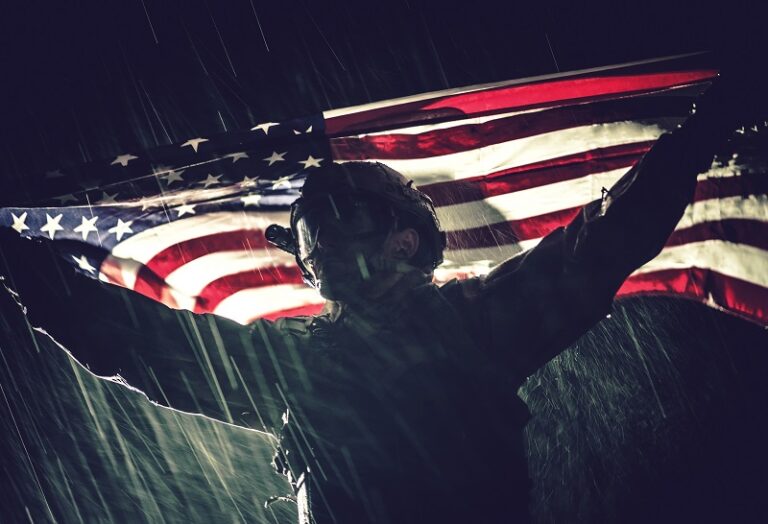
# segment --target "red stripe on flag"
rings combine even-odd
[[[714,239],[721,239],[733,243],[747,245],[768,251],[768,222],[746,219],[723,219],[723,220],[703,222],[690,227],[674,231],[669,238],[664,246],[674,246]]]
[[[193,311],[197,313],[213,312],[220,303],[229,296],[241,290],[283,284],[299,284],[303,282],[301,272],[297,266],[274,266],[267,268],[231,274],[212,281],[199,294]]]
[[[695,190],[694,201],[699,201],[739,196],[746,197],[753,195],[768,194],[768,177],[763,173],[745,173],[740,175],[719,178],[715,177],[705,179],[698,182]]]
[[[461,152],[547,133],[583,126],[633,120],[637,121],[686,116],[691,104],[691,98],[682,96],[668,97],[657,96],[631,98],[563,107],[532,113],[527,113],[476,124],[468,124],[414,134],[391,133],[384,135],[333,138],[330,143],[333,156],[336,160],[396,159],[416,159]]]
[[[581,206],[558,211],[520,220],[507,221],[476,228],[454,231],[446,233],[448,248],[453,250],[492,247],[511,244],[524,240],[539,238],[545,236],[557,227],[563,226],[570,222],[580,210]]]
[[[717,75],[717,70],[699,70],[636,75],[622,75],[579,78],[567,80],[543,82],[467,93],[441,100],[425,105],[424,109],[452,108],[466,114],[484,113],[502,108],[511,109],[536,106],[573,100],[611,95],[636,93],[662,89],[694,83],[712,79]]]
[[[652,147],[653,140],[597,149],[507,169],[481,176],[454,181],[441,182],[418,187],[431,197],[436,207],[480,200],[489,197],[506,194],[589,175],[632,166]]]
[[[716,76],[717,71],[712,69],[633,75],[592,76],[541,82],[490,89],[485,89],[456,95],[440,96],[431,99],[400,103],[395,105],[356,112],[326,119],[326,134],[331,135],[398,126],[402,127],[419,123],[433,123],[448,118],[456,118],[534,107],[549,104],[563,105],[571,101],[630,94],[656,90],[710,80]]]
[[[631,276],[621,287],[617,296],[627,296],[640,294],[651,295],[657,294],[687,297],[704,303],[710,306],[714,304],[746,319],[764,325],[768,322],[768,288],[763,287],[704,268],[690,268],[679,270],[664,270]]]
[[[179,308],[175,298],[170,294],[169,287],[164,280],[159,277],[154,273],[143,266],[139,271],[134,285],[133,290],[147,297],[158,301],[172,308]]]
[[[544,214],[520,220],[506,221],[476,228],[454,231],[446,233],[449,250],[492,247],[513,244],[521,241],[543,237],[558,227],[567,225],[583,207],[579,206],[574,208]],[[736,243],[748,245],[768,251],[768,222],[748,219],[724,219],[699,223],[673,232],[665,245],[672,246],[707,240],[723,239]]]
[[[164,278],[181,266],[204,255],[222,251],[237,251],[257,249],[262,249],[269,246],[265,238],[262,230],[248,229],[237,230],[211,234],[180,242],[161,251],[152,257],[145,265],[147,269],[156,275]]]

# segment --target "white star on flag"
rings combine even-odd
[[[72,255],[72,257],[80,268],[91,273],[95,273],[96,269],[89,262],[83,254],[79,258]]]
[[[269,122],[265,123],[264,123],[254,126],[251,130],[251,131],[255,131],[260,130],[264,131],[265,135],[268,135],[270,127],[276,126],[280,124],[277,123]]]
[[[275,151],[273,151],[272,155],[269,157],[263,159],[264,161],[268,161],[270,166],[279,161],[285,161],[284,157],[287,153],[288,152],[278,153]]]
[[[87,179],[78,181],[77,184],[84,190],[88,191],[99,188],[100,184],[100,180],[93,178],[89,178]]]
[[[201,184],[206,188],[207,188],[212,185],[220,184],[220,183],[219,179],[223,176],[222,174],[214,176],[210,174],[208,174],[205,180],[197,182],[199,183],[197,184]]]
[[[185,171],[183,170],[178,171],[176,170],[171,170],[167,174],[160,177],[165,180],[167,186],[169,186],[174,182],[178,182],[176,181],[182,182],[184,178],[180,175]]]
[[[29,228],[25,223],[28,214],[25,210],[20,216],[17,216],[13,213],[11,213],[13,221],[12,228],[20,234],[25,230],[28,230]]]
[[[311,155],[309,155],[307,159],[303,161],[299,161],[299,163],[304,164],[304,169],[308,169],[310,167],[320,167],[320,163],[325,159],[321,158],[315,158]]]
[[[71,194],[60,195],[62,196],[54,197],[55,201],[56,199],[60,204],[64,204],[67,202],[76,202],[78,201],[76,197],[72,194],[70,193]]]
[[[99,200],[94,203],[98,205],[111,204],[115,204],[117,203],[115,199],[116,197],[119,193],[109,194],[105,192],[102,192],[102,196]]]
[[[116,239],[119,241],[121,240],[124,234],[131,233],[133,232],[130,226],[134,221],[128,221],[124,222],[119,218],[116,225],[108,230],[109,233],[113,233],[116,235]]]
[[[84,216],[80,218],[82,221],[80,225],[74,228],[74,232],[81,233],[84,241],[86,241],[89,233],[92,232],[96,232],[98,235],[98,231],[94,224],[98,220],[99,216],[94,216],[88,220]]]
[[[295,135],[306,134],[308,134],[312,132],[312,127],[311,125],[303,132],[299,130],[295,130],[295,128],[293,131]]]
[[[173,166],[163,165],[159,165],[157,166],[153,166],[153,169],[152,174],[156,176],[161,175],[170,171],[173,169]]]
[[[60,230],[64,229],[59,223],[62,218],[63,214],[58,214],[55,218],[46,213],[46,224],[39,230],[49,234],[50,239],[54,239],[55,233]]]
[[[124,168],[132,160],[140,158],[130,154],[118,155],[110,164],[111,165],[121,164]]]
[[[196,154],[198,152],[198,148],[201,143],[209,141],[208,139],[204,138],[193,138],[195,139],[191,139],[184,143],[179,147],[182,147],[191,146]]]
[[[262,197],[260,194],[253,194],[242,197],[241,196],[241,200],[246,207],[250,205],[258,205]]]
[[[289,175],[280,178],[274,181],[272,185],[272,190],[285,189],[291,189],[291,185],[290,181],[294,175]]]
[[[231,158],[233,163],[234,163],[241,159],[248,158],[249,158],[248,154],[245,152],[237,152],[230,154],[224,156],[227,158]]]
[[[178,213],[177,217],[181,217],[185,214],[195,214],[195,209],[194,209],[196,205],[184,204],[183,204],[173,209]]]
[[[239,184],[243,187],[249,187],[253,186],[257,184],[256,179],[257,181],[258,177],[248,177],[247,174]]]

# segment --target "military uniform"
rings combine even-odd
[[[308,485],[317,522],[326,522],[325,513],[332,514],[344,522],[421,522],[459,517],[476,518],[502,501],[507,514],[525,517],[528,484],[525,454],[522,445],[522,430],[529,412],[515,394],[521,377],[497,366],[476,342],[480,341],[463,310],[462,284],[454,282],[440,288],[426,282],[410,289],[396,307],[377,307],[373,317],[363,318],[351,314],[331,323],[324,317],[278,321],[280,327],[294,334],[308,372],[307,387],[293,387],[287,395],[290,413],[282,441],[293,478],[309,469]]]
[[[273,431],[281,439],[276,464],[294,482],[304,518],[320,524],[374,522],[526,522],[529,484],[522,431],[530,414],[515,393],[525,378],[564,349],[608,313],[615,293],[627,275],[659,252],[692,196],[696,173],[707,169],[712,156],[704,125],[668,135],[602,199],[587,205],[567,227],[555,230],[536,247],[505,262],[487,276],[436,286],[418,270],[406,275],[385,300],[335,316],[329,314],[257,322],[245,327],[224,319],[176,311],[138,295],[74,275],[65,290],[52,266],[56,259],[39,255],[44,246],[19,240],[6,230],[0,237],[11,266],[12,286],[17,289],[34,323],[42,326],[98,374],[119,374],[155,401],[183,410],[202,413],[240,425]],[[147,366],[158,381],[148,379]]]

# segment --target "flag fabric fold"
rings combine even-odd
[[[312,117],[258,124],[249,130],[189,139],[149,151],[134,151],[72,169],[57,169],[41,176],[30,201],[20,193],[4,199],[0,226],[14,228],[21,236],[48,238],[79,272],[141,293],[176,308],[215,313],[241,322],[319,311],[323,299],[304,284],[292,258],[267,244],[262,233],[270,223],[287,224],[289,204],[297,197],[307,172],[331,161],[378,160],[402,172],[433,199],[448,242],[444,264],[436,270],[437,282],[487,273],[494,265],[537,244],[548,232],[569,222],[582,206],[598,198],[650,149],[657,138],[684,121],[694,100],[716,75],[716,70],[689,56],[440,92],[331,111]],[[767,326],[768,322],[768,212],[767,131],[757,128],[740,130],[709,171],[700,175],[695,196],[660,255],[631,275],[618,294],[670,294],[694,299]]]

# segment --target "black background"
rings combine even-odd
[[[2,12],[2,103],[5,170],[19,172],[110,155],[115,152],[268,121],[421,92],[723,47],[744,39],[743,20],[748,17],[732,4],[686,6],[655,0],[643,2],[447,2],[411,1],[371,2],[288,0],[273,3],[256,0],[118,1],[95,2],[20,2]]]

